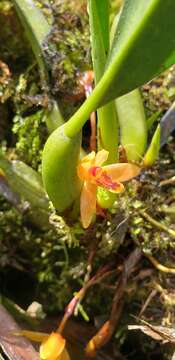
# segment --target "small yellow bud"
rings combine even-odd
[[[65,347],[66,340],[65,342],[65,340],[60,334],[52,332],[48,338],[44,341],[43,342],[40,347],[40,359],[43,360],[58,360]]]

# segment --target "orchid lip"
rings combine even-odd
[[[108,173],[101,168],[102,167],[95,166],[93,168],[92,166],[89,170],[90,175],[91,175],[96,179],[94,179],[96,184],[99,186],[101,186],[113,191],[117,190],[117,188],[120,188],[121,184],[117,182],[112,181],[111,177],[107,174]]]

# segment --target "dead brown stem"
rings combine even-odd
[[[175,274],[175,268],[170,268],[165,266],[161,264],[152,256],[144,253],[144,254],[154,266],[157,270],[165,273],[170,273]]]

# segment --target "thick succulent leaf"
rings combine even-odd
[[[127,157],[128,161],[140,161],[145,151],[146,146],[147,142],[147,130],[146,121],[142,99],[140,93],[138,89],[137,89],[117,99],[116,100],[116,104],[119,124],[120,126],[120,139],[121,143],[125,150]]]
[[[51,28],[46,19],[42,13],[40,9],[37,8],[33,0],[12,0],[12,1],[23,26],[24,26],[27,35],[40,68],[41,73],[43,80],[46,80],[48,75],[45,60],[44,61],[43,43],[49,33]]]
[[[90,25],[91,39],[91,52],[92,56],[93,66],[95,77],[96,84],[100,79],[104,72],[105,65],[106,63],[106,59],[109,47],[109,25],[108,21],[109,17],[109,5],[108,1],[104,0],[89,0],[88,3],[89,21]]]
[[[115,34],[113,44],[108,59],[105,72],[101,79],[90,96],[66,124],[65,129],[66,135],[72,137],[78,133],[81,129],[91,112],[108,102],[131,91],[150,80],[155,76],[175,62],[175,28],[174,24],[175,0],[125,0],[123,9],[120,17],[118,26]]]
[[[109,0],[88,0],[89,19],[91,36],[91,50],[93,66],[95,78],[95,85],[99,82],[104,72],[107,56],[109,49]],[[97,110],[98,126],[98,150],[103,148],[109,151],[108,163],[117,161],[118,133],[117,115],[116,114],[115,104],[112,102],[101,108]],[[108,121],[110,118],[110,123]]]
[[[140,160],[145,150],[146,145],[147,141],[147,132],[146,119],[142,99],[139,90],[135,89],[127,94],[116,99],[115,101],[120,129],[120,141],[125,150],[127,158],[130,161]],[[116,15],[111,28],[110,39],[111,47],[114,37],[119,21],[121,12]]]
[[[42,161],[42,175],[44,186],[47,192],[50,199],[55,207],[59,212],[63,212],[68,208],[72,206],[73,202],[77,199],[80,193],[81,185],[80,179],[78,178],[77,171],[77,167],[79,159],[80,150],[81,142],[81,133],[77,134],[78,135],[72,138],[65,135],[65,124],[54,131],[49,137],[44,147]]]
[[[6,159],[3,155],[0,155],[0,169],[2,169],[5,179],[10,187],[12,191],[18,194],[27,201],[32,205],[30,206],[38,207],[44,210],[48,211],[49,202],[43,187],[42,182],[41,176],[37,172],[27,165],[21,161],[16,160],[10,161]]]
[[[124,6],[114,38],[113,43],[107,64],[107,69],[103,80],[108,83],[103,94],[102,104],[130,91],[152,79],[156,75],[164,70],[175,62],[175,28],[174,24],[175,0],[125,0]]]
[[[31,46],[39,67],[41,79],[45,85],[49,83],[49,77],[46,60],[43,47],[47,37],[51,31],[51,27],[42,12],[36,5],[33,0],[11,0],[22,24],[26,32],[27,37]],[[45,111],[45,119],[49,132],[53,131],[59,126],[63,124],[64,120],[60,110],[58,104],[54,101],[51,109]]]
[[[108,54],[109,46],[109,0],[96,0],[96,7],[97,5],[98,10],[97,14],[99,19],[101,30],[103,38],[103,43],[106,55]],[[93,2],[95,2],[94,0],[90,0]]]

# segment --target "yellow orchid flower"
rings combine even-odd
[[[17,335],[22,335],[35,342],[41,342],[40,349],[40,360],[71,360],[68,353],[66,349],[66,341],[62,335],[57,332],[53,332],[49,334],[27,330],[23,330],[16,334]]]
[[[101,166],[107,160],[109,152],[103,149],[96,153],[93,151],[82,159],[80,161],[78,166],[77,171],[79,177],[83,183],[81,195],[80,200],[80,209],[81,221],[84,228],[86,228],[91,224],[92,218],[96,211],[97,197],[97,190],[98,186],[102,187],[106,189],[111,192],[118,193],[122,192],[124,189],[122,182],[128,181],[139,174],[141,170],[141,168],[134,164],[128,163],[117,163],[109,165]]]
[[[40,347],[40,359],[43,360],[70,360],[70,358],[65,348],[66,342],[64,338],[58,333],[54,332],[52,332],[47,339],[43,341]]]

